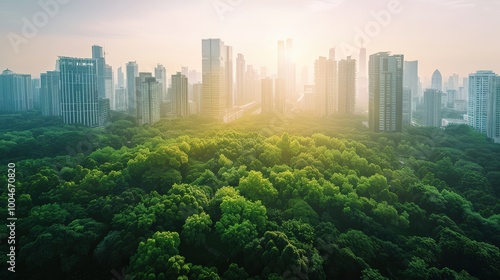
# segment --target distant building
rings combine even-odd
[[[114,107],[116,111],[120,111],[124,112],[127,111],[127,100],[128,98],[126,89],[123,87],[119,87],[115,89],[115,103]]]
[[[223,117],[229,101],[232,97],[231,88],[228,87],[232,80],[232,66],[230,69],[228,64],[231,60],[227,55],[233,51],[228,51],[229,47],[224,44],[220,39],[202,39],[202,70],[203,74],[202,81],[203,87],[202,91],[201,112],[203,115],[208,116],[219,121],[223,121]]]
[[[193,114],[198,114],[201,112],[201,108],[202,92],[203,87],[201,82],[193,84],[193,99],[194,105]]]
[[[137,107],[136,94],[136,79],[139,75],[138,66],[136,62],[129,62],[126,66],[126,74],[127,92],[128,98],[127,102],[128,110],[129,114],[136,116],[137,114],[137,110],[136,105]]]
[[[339,61],[338,68],[338,112],[341,113],[354,114],[355,110],[356,92],[356,60],[347,57],[347,59]]]
[[[488,124],[489,130],[487,136],[493,139],[495,143],[500,143],[500,77],[497,76],[495,79],[495,84],[493,92],[491,99],[491,103],[490,114],[488,118]]]
[[[446,127],[450,125],[467,125],[468,121],[463,119],[442,119],[441,127]]]
[[[442,87],[443,82],[442,81],[442,76],[439,70],[435,70],[435,71],[432,76],[431,85],[431,89],[435,89],[436,90],[441,91],[443,90]]]
[[[404,87],[403,90],[403,104],[402,102],[403,110],[402,115],[403,121],[403,125],[407,125],[407,126],[411,125],[412,121],[412,90],[408,87]]]
[[[295,85],[296,81],[296,66],[294,60],[293,43],[292,39],[288,38],[288,39],[278,41],[278,74],[277,78],[283,80],[285,84],[285,88],[283,90],[285,100],[295,100],[297,96]]]
[[[498,77],[493,71],[478,71],[477,72],[469,75],[469,87],[468,108],[467,112],[468,118],[468,124],[480,132],[486,134],[492,134],[493,125],[496,121],[494,119],[494,113],[496,98],[496,81]]]
[[[172,92],[174,108],[174,114],[180,117],[186,117],[190,114],[188,94],[188,81],[187,77],[180,72],[177,72],[177,74],[171,76],[172,82]]]
[[[114,76],[112,67],[110,65],[106,65],[105,68],[105,88],[106,96],[105,98],[109,100],[110,104],[110,109],[115,110],[115,95],[114,84],[114,80],[113,76]]]
[[[92,47],[92,59],[96,59],[96,64],[97,86],[98,98],[107,98],[106,91],[106,64],[103,49],[101,46],[95,45],[93,46]]]
[[[424,113],[423,126],[429,126],[440,127],[442,124],[441,111],[442,105],[441,107],[442,92],[434,89],[427,89],[424,93]]]
[[[69,124],[80,124],[91,127],[100,126],[99,101],[98,95],[97,62],[95,59],[83,58],[59,57],[60,70],[61,110],[64,123]]]
[[[41,79],[39,78],[32,78],[32,84],[33,102],[33,108],[36,109],[41,109],[40,106],[41,106],[40,101],[40,95],[41,83]]]
[[[107,124],[109,120],[110,114],[110,100],[106,98],[102,98],[98,100],[99,108],[99,126],[103,126]]]
[[[160,93],[161,99],[162,101],[166,101],[168,97],[167,96],[168,81],[167,77],[166,68],[161,64],[157,64],[157,66],[155,68],[155,76],[156,80],[160,83],[161,91],[161,95]]]
[[[357,78],[357,99],[356,104],[359,109],[363,110],[367,110],[369,101],[368,86],[367,62],[367,57],[366,50],[367,49],[362,46],[359,53],[359,70]]]
[[[267,79],[262,79],[261,84],[261,112],[264,113],[270,113],[274,111],[274,90],[273,79],[269,78],[265,78]]]
[[[314,79],[315,83],[316,99],[315,97],[316,102],[315,109],[317,115],[322,116],[328,116],[333,114],[338,111],[338,87],[337,66],[337,62],[332,59],[328,59],[325,57],[319,57],[315,64]]]
[[[416,111],[416,105],[421,103],[421,94],[419,91],[419,86],[418,65],[418,61],[405,61],[404,66],[403,87],[410,89],[410,94],[411,98],[410,102],[411,106],[411,110],[410,113]]]
[[[7,69],[0,74],[0,112],[16,112],[27,111],[33,109],[33,91],[31,75],[21,74],[17,74]]]
[[[61,116],[61,108],[60,89],[59,85],[60,81],[60,72],[56,71],[49,71],[49,72],[41,74],[41,82],[40,97],[41,109],[42,115],[47,116]]]
[[[388,51],[370,55],[369,66],[369,95],[370,99],[369,106],[369,128],[375,132],[402,132],[403,94],[403,69],[404,55],[389,55]]]
[[[136,96],[137,120],[140,125],[149,124],[154,124],[160,120],[160,110],[161,102],[160,100],[161,86],[157,80],[152,76],[152,73],[139,73],[139,77],[136,78],[135,87],[136,85]]]

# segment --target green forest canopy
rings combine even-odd
[[[116,273],[135,279],[489,279],[500,278],[500,147],[467,126],[451,126],[445,129],[410,127],[403,133],[373,134],[362,124],[364,117],[340,116],[326,118],[304,115],[289,117],[269,114],[247,117],[232,124],[220,124],[198,117],[163,121],[153,126],[136,127],[130,119],[118,115],[106,128],[88,128],[62,125],[51,119],[38,118],[16,130],[16,118],[9,116],[10,124],[0,128],[0,148],[2,159],[0,181],[6,186],[7,163],[16,163],[17,237],[17,274],[22,279],[108,279]],[[7,202],[7,189],[2,187],[2,203]],[[2,242],[2,253],[7,251],[6,242]],[[5,269],[0,275],[3,280],[8,276]],[[1,236],[6,236],[6,228],[2,228]],[[8,261],[3,253],[0,261]]]

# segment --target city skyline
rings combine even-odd
[[[277,73],[276,62],[278,58],[276,42],[287,38],[293,38],[297,69],[307,66],[311,75],[315,59],[319,56],[325,56],[332,47],[336,48],[337,60],[344,59],[349,55],[356,56],[362,38],[368,54],[389,51],[393,54],[405,54],[407,60],[419,60],[419,74],[425,87],[429,82],[433,71],[438,68],[445,78],[455,73],[465,77],[479,69],[500,72],[500,62],[493,59],[500,48],[500,39],[475,31],[479,27],[500,25],[500,19],[494,16],[500,9],[500,4],[489,1],[448,1],[444,0],[428,1],[421,0],[405,1],[345,1],[341,0],[303,1],[275,1],[271,3],[260,1],[172,1],[167,3],[156,1],[147,5],[132,1],[108,2],[65,0],[48,0],[39,2],[57,4],[43,7],[34,0],[0,3],[0,13],[2,17],[0,45],[3,51],[0,57],[0,69],[10,69],[17,73],[27,73],[37,77],[42,73],[53,70],[57,56],[88,57],[88,47],[94,45],[103,46],[106,53],[106,62],[114,68],[123,67],[130,61],[137,61],[140,71],[154,71],[155,66],[161,62],[171,75],[187,65],[190,69],[201,70],[199,41],[204,38],[220,38],[234,49],[234,54],[240,53],[245,56],[246,63],[258,69],[262,66],[267,67],[272,74]],[[30,34],[22,34],[28,21],[36,28]],[[425,51],[421,46],[430,46]]]

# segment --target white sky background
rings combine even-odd
[[[18,45],[17,53],[8,36],[15,33],[22,37],[23,17],[32,22],[35,14],[44,11],[37,0],[0,0],[0,71],[7,68],[19,73],[28,73],[37,78],[42,71],[53,70],[57,56],[91,57],[91,46],[95,44],[104,46],[107,54],[106,61],[115,69],[129,61],[137,61],[140,71],[151,72],[157,63],[165,65],[169,75],[188,65],[190,69],[201,70],[201,38],[220,38],[228,45],[233,46],[234,57],[238,53],[245,55],[246,61],[258,69],[265,65],[273,74],[276,70],[277,58],[277,40],[290,38],[294,40],[298,76],[303,66],[308,66],[311,73],[314,61],[319,56],[328,56],[329,47],[337,47],[337,59],[346,58],[343,50],[347,44],[355,45],[356,28],[365,29],[374,19],[372,13],[386,10],[391,1],[400,1],[401,13],[392,14],[389,24],[373,33],[366,45],[368,55],[381,51],[390,51],[395,54],[404,54],[406,60],[419,60],[420,75],[425,84],[437,67],[442,73],[444,82],[454,72],[463,77],[482,68],[500,73],[500,0],[277,0],[152,0],[148,1],[126,0],[41,0],[41,2],[60,1],[68,4],[60,4],[59,11],[31,38]],[[220,16],[213,4],[221,4],[232,8]]]

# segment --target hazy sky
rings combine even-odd
[[[8,68],[19,73],[29,73],[36,77],[42,72],[53,70],[57,56],[91,57],[91,45],[97,44],[105,47],[107,63],[115,69],[129,61],[137,61],[140,71],[150,72],[158,62],[165,65],[169,75],[185,66],[201,71],[201,38],[220,38],[228,45],[233,46],[234,57],[238,53],[244,54],[247,63],[259,68],[265,66],[275,73],[277,61],[277,40],[291,37],[294,41],[298,74],[303,66],[308,66],[310,71],[317,56],[328,56],[328,49],[336,46],[338,59],[352,53],[357,60],[356,47],[359,43],[360,33],[363,29],[368,54],[384,51],[405,55],[405,60],[419,60],[420,75],[425,82],[436,68],[442,72],[445,80],[453,73],[458,73],[462,77],[481,68],[500,72],[500,1],[496,0],[265,0],[151,0],[147,1],[127,0],[113,1],[91,0],[0,0],[0,69]],[[58,3],[58,9],[49,16],[39,3]],[[376,18],[380,11],[386,16],[378,24]],[[32,23],[37,30],[24,28]]]

